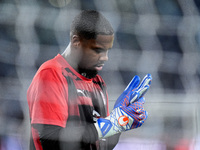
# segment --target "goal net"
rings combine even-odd
[[[107,85],[111,111],[117,98],[132,78],[136,74],[142,78],[148,73],[152,74],[153,79],[151,88],[146,95],[146,100],[145,107],[149,114],[149,116],[145,124],[139,129],[122,134],[116,149],[125,148],[129,146],[133,148],[146,150],[152,146],[157,146],[152,149],[162,149],[175,148],[179,146],[183,143],[194,149],[198,149],[200,130],[200,104],[199,106],[200,95],[200,3],[198,0],[107,0],[89,0],[85,1],[77,0],[35,0],[29,1],[7,0],[0,0],[0,103],[0,145],[2,149],[12,149],[12,144],[15,145],[15,150],[28,149],[30,129],[30,124],[28,108],[26,98],[26,91],[35,73],[40,65],[45,61],[54,57],[58,53],[62,53],[69,42],[69,38],[70,24],[73,18],[80,10],[87,9],[94,9],[100,11],[111,23],[115,31],[115,39],[113,48],[109,53],[109,60],[106,64],[101,74]]]

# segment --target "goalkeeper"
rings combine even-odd
[[[109,115],[108,104],[108,97],[106,89],[106,84],[98,73],[103,68],[104,64],[108,59],[108,53],[113,46],[114,34],[112,26],[110,24],[99,12],[90,10],[92,11],[83,11],[78,15],[74,19],[71,26],[70,39],[70,43],[64,52],[43,63],[35,75],[27,92],[27,99],[29,107],[31,126],[31,135],[30,150],[110,150],[114,148],[118,141],[121,133],[141,126],[147,118],[147,114],[143,107],[145,101],[144,96],[145,92],[148,90],[151,83],[151,75],[147,74],[141,82],[139,76],[135,76],[127,87],[117,100],[111,113]]]

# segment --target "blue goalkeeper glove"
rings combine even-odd
[[[132,94],[130,96],[130,104],[136,101],[142,97],[144,96],[144,95],[148,90],[151,84],[152,78],[151,74],[147,74],[143,79],[138,87],[132,91]]]
[[[113,135],[119,133],[132,129],[140,127],[144,122],[147,119],[148,115],[146,111],[145,111],[143,107],[145,100],[143,96],[146,93],[150,86],[152,78],[150,74],[147,74],[144,78],[140,84],[140,78],[137,76],[134,77],[124,91],[119,97],[116,102],[114,106],[114,108],[109,117],[103,118],[98,119],[96,123],[95,124],[99,137],[100,138],[108,137]]]
[[[142,97],[137,101],[133,103],[128,106],[125,104],[122,106],[115,108],[111,113],[109,117],[103,118],[98,119],[96,123],[95,124],[99,137],[100,138],[105,138],[113,135],[119,133],[132,129],[140,127],[144,122],[147,119],[148,115],[146,111],[144,110],[143,105],[145,101],[146,100]]]
[[[140,78],[137,75],[133,77],[133,78],[124,91],[118,98],[114,106],[114,108],[121,106],[122,106],[125,102],[127,106],[128,105],[139,99],[146,93],[149,88],[151,84],[151,80],[152,80],[151,74],[147,74],[143,79],[140,83]],[[139,86],[139,82],[140,84]]]
[[[133,90],[137,88],[140,82],[140,77],[136,75],[136,76],[133,77],[133,78],[123,92],[118,98],[115,103],[114,108],[118,107],[124,104],[125,102],[128,106],[129,102],[126,100],[129,99],[130,94]]]

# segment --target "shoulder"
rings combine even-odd
[[[52,58],[54,59],[51,59],[43,63],[40,67],[36,73],[34,77],[34,79],[47,80],[52,80],[57,78],[58,79],[62,78],[62,72],[63,68],[56,59]]]
[[[55,56],[54,58],[48,60],[42,64],[38,70],[38,72],[53,72],[62,73],[63,67],[63,66],[60,62],[60,57],[59,56]]]
[[[58,62],[57,59],[53,58],[53,59],[48,60],[41,65],[39,69],[40,70],[51,68],[52,69],[59,69],[61,67]]]

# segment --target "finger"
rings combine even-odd
[[[145,119],[146,121],[148,117],[148,113],[149,112],[145,111],[142,118],[144,119],[140,120],[141,123],[144,123]]]
[[[144,123],[144,122],[147,118],[148,117],[148,113],[146,111],[142,114],[140,114],[137,118],[138,122],[143,123]]]
[[[146,86],[150,86],[151,84],[152,77],[151,74],[147,74],[143,79],[139,86],[138,85],[138,89],[144,88]]]
[[[138,93],[137,92],[135,96],[134,96],[130,102],[130,104],[132,104],[136,103],[134,104],[139,103],[144,104],[145,102],[145,98],[138,95],[141,95]],[[138,99],[138,97],[139,97],[139,98]]]
[[[136,101],[142,97],[143,97],[146,92],[148,91],[149,87],[148,85],[143,88],[139,89],[139,91],[133,91],[135,92],[131,93],[130,100],[130,104]]]
[[[142,97],[136,102],[134,103],[139,103],[144,104],[145,103],[145,99],[146,98]]]
[[[143,123],[142,123],[138,121],[134,122],[131,128],[132,129],[140,127]]]
[[[133,78],[125,89],[124,91],[131,91],[135,89],[136,87],[137,89],[138,84],[139,86],[140,80],[139,76],[135,75],[137,76],[134,76]]]
[[[138,99],[138,98],[140,94],[139,95],[138,91],[132,91],[134,92],[130,93],[130,104],[131,104]]]
[[[133,93],[131,93],[130,99],[130,103],[132,103],[136,101],[144,95],[148,90],[151,84],[151,82],[152,78],[150,74],[147,74],[143,79],[139,86],[135,89],[134,88]]]
[[[150,86],[148,85],[146,85],[146,86],[142,88],[138,91],[139,95],[138,98],[140,98],[144,96],[144,95],[148,90]]]
[[[137,113],[141,115],[145,114],[143,113],[145,112],[143,107],[141,108],[136,110]]]

